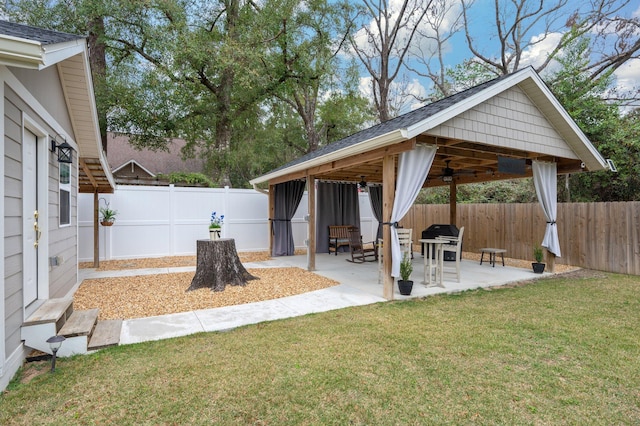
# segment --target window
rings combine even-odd
[[[70,180],[70,164],[64,163],[59,163],[59,207],[60,225],[70,225],[70,213],[71,209],[70,200],[71,185]]]

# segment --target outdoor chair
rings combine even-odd
[[[330,225],[328,228],[329,232],[328,239],[328,250],[331,255],[332,249],[336,256],[337,256],[339,249],[343,246],[347,247],[349,244],[349,239],[348,232],[352,227],[352,225]]]
[[[446,253],[446,252],[450,252],[455,254],[455,262],[454,266],[447,267],[447,265],[443,265],[443,273],[451,272],[456,274],[457,281],[460,282],[460,272],[461,250],[464,228],[464,227],[459,228],[459,233],[457,237],[449,236],[440,236],[435,238],[449,241],[449,244],[442,244],[441,250]]]
[[[378,265],[378,284],[382,283],[383,263],[383,238],[379,238],[377,241],[376,246]]]
[[[398,228],[397,232],[399,240],[401,252],[403,257],[406,254],[410,255],[410,258],[413,259],[413,248],[412,233],[412,229]]]
[[[377,261],[377,251],[373,242],[363,243],[359,228],[353,227],[348,231],[349,239],[349,246],[351,254],[351,259],[345,259],[350,262],[359,263],[369,261]]]
[[[403,257],[405,254],[409,254],[413,260],[413,250],[412,229],[399,228],[397,229],[401,252]],[[382,271],[383,267],[382,260],[382,255],[383,241],[381,237],[376,245],[378,264],[378,282],[381,283],[382,281]]]

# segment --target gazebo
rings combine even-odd
[[[556,223],[557,193],[557,175],[607,169],[609,163],[602,157],[533,69],[528,67],[511,74],[497,78],[366,129],[308,154],[251,181],[254,186],[265,183],[269,185],[269,216],[272,223],[270,246],[274,255],[293,254],[293,241],[290,221],[306,188],[308,195],[309,222],[308,269],[315,270],[316,240],[324,230],[316,227],[323,214],[316,208],[316,199],[323,198],[323,205],[340,206],[339,202],[333,203],[330,197],[345,198],[343,192],[338,190],[316,195],[316,181],[349,186],[356,190],[359,183],[368,184],[374,213],[383,225],[384,286],[383,297],[393,299],[393,277],[398,276],[400,253],[395,227],[412,205],[421,188],[448,185],[450,189],[450,223],[456,224],[456,187],[461,184],[528,177],[533,177],[538,198],[547,218],[545,234],[542,244],[550,254],[549,267],[553,270],[554,257],[560,255]]]

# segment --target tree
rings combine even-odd
[[[273,103],[282,102],[298,115],[304,130],[304,139],[293,140],[286,134],[288,145],[296,149],[298,156],[313,151],[329,141],[331,131],[346,120],[329,113],[321,114],[324,102],[339,110],[359,108],[364,104],[360,95],[351,88],[357,87],[352,70],[341,68],[341,62],[338,55],[343,49],[352,27],[352,21],[348,14],[338,13],[346,9],[346,5],[330,4],[324,0],[316,0],[305,3],[307,7],[296,11],[289,17],[289,22],[293,23],[294,31],[290,31],[279,42],[287,44],[287,48],[301,58],[291,70],[293,77],[287,80],[274,95]],[[351,132],[359,129],[364,121],[363,113],[357,113],[351,116],[351,125],[340,130]],[[283,117],[288,115],[280,111]],[[274,104],[273,108],[280,108]]]
[[[555,0],[549,3],[539,0],[516,0],[509,2],[493,0],[493,22],[488,26],[471,25],[473,13],[470,7],[473,0],[462,0],[463,22],[468,47],[476,58],[494,70],[497,75],[504,75],[515,71],[531,63],[539,73],[546,69],[561,53],[565,46],[582,37],[589,37],[592,47],[592,58],[584,63],[581,72],[588,73],[591,79],[597,79],[618,68],[626,61],[632,58],[637,58],[640,51],[640,40],[637,36],[640,25],[640,18],[627,18],[620,14],[630,4],[630,0],[597,0],[582,4],[576,11],[568,9],[573,6],[566,0]],[[537,61],[526,57],[534,47],[543,46],[546,56]],[[498,45],[491,45],[492,41]]]
[[[393,117],[390,108],[390,97],[391,85],[397,77],[411,48],[412,41],[417,31],[429,9],[431,1],[424,2],[417,0],[402,0],[397,7],[386,0],[363,0],[362,17],[370,21],[365,23],[350,39],[353,54],[359,59],[366,69],[371,79],[371,85],[375,108],[381,123]]]
[[[55,30],[76,34],[88,34],[89,60],[94,84],[100,131],[103,149],[107,151],[107,114],[108,108],[102,100],[105,95],[105,79],[107,68],[105,37],[104,17],[110,8],[109,1],[93,0],[70,0],[63,2],[51,2],[43,0],[6,0],[1,9],[4,14],[15,21],[40,27]]]
[[[289,78],[291,64],[297,60],[278,44],[279,39],[287,36],[286,17],[295,2],[276,4],[268,3],[261,7],[253,3],[239,0],[226,0],[213,4],[209,2],[185,2],[174,0],[149,5],[140,2],[127,3],[129,19],[113,22],[114,35],[112,42],[117,73],[112,73],[114,92],[120,98],[124,96],[128,101],[112,111],[110,126],[121,131],[137,131],[133,143],[143,146],[162,149],[169,137],[184,137],[188,142],[187,151],[206,157],[217,165],[215,180],[221,184],[231,184],[229,159],[235,121],[241,121],[244,115],[254,111],[254,107]]]
[[[449,70],[445,64],[445,55],[451,48],[451,39],[462,27],[462,3],[443,0],[432,0],[429,11],[424,18],[424,27],[420,26],[417,30],[417,41],[410,51],[410,57],[416,61],[416,65],[407,64],[407,68],[418,75],[429,79],[433,86],[433,95],[429,100],[434,101],[453,94],[456,90],[452,86],[447,75]],[[418,99],[422,102],[426,99]]]
[[[591,56],[589,39],[581,38],[568,45],[558,60],[562,67],[550,79],[555,82],[551,88],[557,98],[602,155],[614,161],[618,172],[602,171],[570,175],[568,187],[559,188],[565,200],[578,201],[621,201],[640,200],[640,122],[637,111],[623,116],[617,103],[604,100],[610,84],[611,69],[606,75],[594,80],[585,68]]]
[[[298,0],[255,2],[241,0],[201,1],[169,0],[158,2],[134,2],[115,0],[102,3],[96,0],[40,1],[37,8],[32,7],[34,1],[13,0],[12,8],[16,16],[22,14],[34,25],[84,34],[89,27],[106,31],[95,39],[103,42],[107,69],[99,73],[96,83],[99,107],[106,112],[109,129],[133,134],[131,141],[136,146],[163,150],[171,137],[182,137],[189,142],[183,154],[205,156],[217,183],[229,185],[234,164],[234,139],[250,140],[236,132],[247,132],[242,126],[246,121],[256,122],[251,115],[261,114],[260,105],[280,92],[283,84],[290,80],[313,82],[314,76],[307,73],[320,71],[309,66],[317,59],[306,49],[320,38],[325,46],[329,45],[329,35],[318,33],[304,21],[295,19],[305,14],[305,9]],[[316,16],[311,16],[320,23],[322,0],[305,3]],[[62,18],[49,20],[52,15]]]

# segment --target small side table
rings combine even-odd
[[[496,254],[501,254],[503,267],[505,266],[504,259],[504,253],[506,253],[506,249],[490,248],[481,248],[480,250],[482,254],[481,255],[480,266],[483,262],[483,258],[485,253],[489,253],[489,262],[494,268],[495,266],[496,258]]]
[[[435,271],[435,284],[443,286],[443,254],[442,245],[447,242],[446,240],[434,239],[420,239],[419,242],[423,244],[424,250],[424,279],[423,283],[428,286],[431,285],[433,272]],[[434,252],[435,254],[435,263],[432,258]]]

